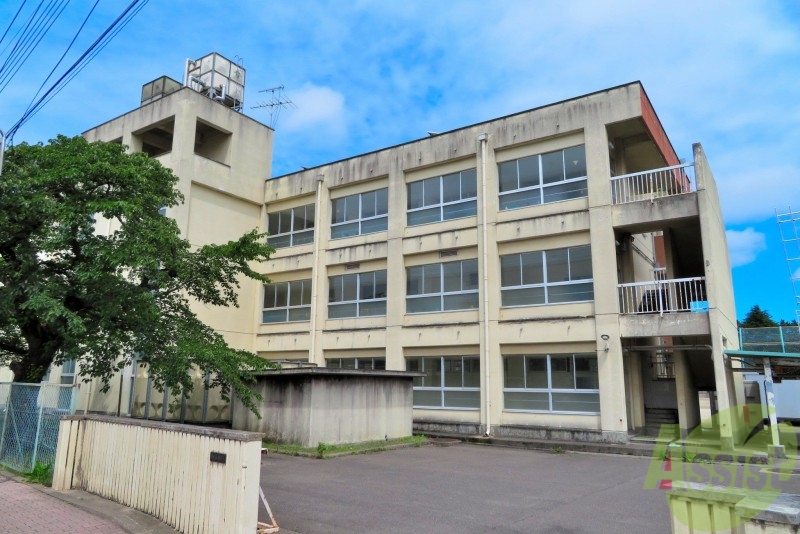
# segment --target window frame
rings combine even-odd
[[[366,235],[388,230],[388,187],[362,193],[358,193],[337,198],[331,200],[331,239],[341,239],[361,235]],[[353,219],[336,222],[336,206],[337,202],[344,202],[346,207],[349,198],[353,200],[357,198],[358,204],[358,216]],[[363,197],[370,194],[375,194],[375,209],[376,215],[364,217],[363,213],[365,205]],[[378,221],[382,219],[385,221],[385,225],[380,229],[364,231],[363,226],[365,222]],[[353,224],[357,225],[357,233],[353,233],[341,235],[334,235],[338,228],[344,228]],[[385,210],[382,214],[377,212],[380,205],[380,195],[385,194]],[[345,207],[345,218],[348,210]]]
[[[586,165],[585,144],[580,144],[561,149],[523,157],[498,163],[498,188],[499,200],[498,211],[505,211],[527,207],[547,204],[588,197],[588,169],[585,169]],[[583,147],[583,164],[586,174],[577,177],[567,178],[566,151]],[[561,171],[562,179],[544,184],[544,168],[543,157],[561,152]],[[537,184],[528,186],[520,186],[520,161],[536,158]],[[552,190],[556,187],[571,184],[578,184],[584,182],[584,187],[573,191],[579,191],[578,195],[546,201],[546,194],[548,189]],[[511,163],[516,163],[516,187],[512,189],[502,190],[503,185],[502,168]],[[527,192],[531,195],[522,195],[518,206],[513,200],[508,200],[504,203],[504,197],[509,197]],[[534,200],[529,203],[525,200]]]
[[[599,366],[597,355],[593,353],[558,353],[554,354],[519,354],[503,355],[503,410],[509,412],[588,415],[600,415],[601,411],[600,403]],[[563,394],[590,395],[596,396],[596,401],[598,406],[597,411],[573,410],[554,410],[553,395]],[[516,408],[508,408],[508,393],[515,394],[536,394],[547,393],[549,410],[543,410]],[[572,362],[572,374],[573,388],[553,387],[553,378],[552,361],[553,357],[558,358],[570,357]],[[594,359],[594,371],[597,383],[597,388],[578,388],[578,372],[575,363],[576,358]],[[528,359],[542,359],[546,358],[547,387],[527,387],[528,373]],[[508,387],[508,360],[514,358],[523,358],[523,387]]]
[[[315,204],[311,203],[267,213],[267,227],[268,231],[267,243],[277,250],[278,249],[314,243],[315,236],[316,222]],[[280,230],[280,217],[287,212],[290,214],[289,231],[273,234],[269,232],[271,226],[271,217],[278,215],[278,227]],[[304,209],[304,220],[308,222],[308,210],[310,209],[312,226],[301,229],[295,229],[296,214],[299,209]],[[310,239],[300,242],[296,242],[301,235],[304,237],[310,233]],[[274,238],[285,238],[288,236],[289,242],[285,245],[280,239],[277,243]]]
[[[479,266],[477,258],[470,258],[461,260],[420,265],[406,267],[406,314],[413,314],[436,313],[479,309],[480,303],[479,297],[480,281]],[[424,292],[425,280],[425,268],[438,266],[439,291],[411,293],[409,284],[411,270],[422,269],[422,276],[421,285]],[[459,282],[462,289],[449,291],[445,291],[445,266],[460,264],[460,278]],[[446,309],[446,297],[453,297],[459,295],[474,295],[475,301],[474,307]],[[410,311],[409,303],[416,300],[429,299],[439,296],[439,308],[430,310]],[[464,272],[464,266],[465,262],[474,262],[475,270],[475,289],[463,289],[465,285],[465,277],[470,275]]]
[[[406,226],[418,226],[469,217],[477,216],[477,167],[406,183],[407,200],[406,205]],[[455,175],[459,175],[459,200],[445,201],[445,179]],[[438,185],[438,200],[429,204],[425,204],[425,184],[433,184],[435,181]],[[435,210],[438,207],[438,218],[434,220],[423,220],[419,222],[412,222],[412,214]],[[475,195],[464,197],[464,173],[473,173]],[[447,216],[448,208],[461,205],[465,205],[474,204],[472,213],[462,215],[458,211],[456,216]],[[412,208],[412,190],[422,185],[422,194],[421,205]]]
[[[512,308],[532,306],[540,306],[586,302],[594,302],[593,272],[591,264],[591,246],[587,244],[561,248],[500,255],[500,270],[501,280],[500,284],[501,296],[501,308]],[[550,289],[559,287],[591,284],[591,297],[579,300],[551,301],[550,294]],[[548,261],[547,257],[548,253],[552,254],[567,250],[567,266],[570,280],[564,281],[549,281]],[[527,255],[536,255],[541,254],[542,282],[532,283],[522,283],[525,269],[522,263],[522,256]],[[506,293],[514,291],[542,288],[545,302],[538,303],[506,304]],[[580,249],[589,249],[589,264],[590,276],[586,278],[572,278],[573,265],[571,259],[572,254],[576,253]],[[503,263],[505,258],[511,258],[519,256],[520,284],[506,285],[503,280],[505,274]]]
[[[278,282],[263,285],[261,324],[275,324],[301,322],[306,322],[310,321],[311,307],[311,278]],[[272,287],[276,289],[275,292],[274,302],[277,303],[279,296],[277,288],[285,286],[286,301],[285,305],[276,305],[268,307],[266,304],[269,288]],[[301,296],[301,305],[291,305],[292,298],[293,284],[300,284]],[[275,320],[265,321],[265,314],[270,311],[275,312],[279,310],[285,310],[285,319],[281,320]],[[308,317],[297,319],[292,319],[292,312],[296,313],[302,310],[308,310]],[[307,303],[302,302],[307,297]]]
[[[424,382],[428,375],[424,377],[415,377],[413,381],[412,392],[439,392],[439,406],[417,404],[412,395],[412,408],[417,409],[471,411],[479,411],[481,404],[481,389],[480,385],[481,373],[480,355],[463,355],[461,356],[423,356],[406,358],[406,370],[425,373],[425,360],[439,360],[438,376],[439,374],[439,385],[433,386],[417,385]],[[477,399],[476,406],[446,406],[446,393],[455,393],[477,393]],[[446,386],[445,360],[460,360],[461,386]],[[477,364],[477,369],[473,372],[477,374],[478,385],[474,386],[465,386],[465,360],[469,360],[471,364]],[[420,361],[419,369],[412,369],[411,361]]]
[[[386,305],[387,299],[386,294],[388,290],[388,281],[386,275],[386,269],[359,273],[346,273],[341,275],[329,276],[328,281],[329,292],[328,299],[328,320],[337,320],[342,319],[386,316]],[[334,289],[334,283],[335,279],[341,279],[344,283],[344,278],[356,276],[356,290],[357,294],[355,300],[350,300],[332,301],[332,293]],[[362,286],[362,278],[368,275],[372,275],[373,279],[373,293],[378,285],[377,279],[380,272],[383,274],[384,288],[384,297],[362,298],[361,294]],[[331,306],[344,308],[346,305],[356,305],[356,315],[351,315],[336,317],[331,317]],[[384,302],[383,314],[362,314],[361,310],[363,304],[374,304],[375,303]]]
[[[385,357],[356,357],[352,358],[326,358],[326,367],[337,369],[371,370],[386,370],[386,361]],[[353,361],[354,367],[345,367],[342,365],[344,361]],[[375,366],[379,361],[382,365],[376,368]],[[336,361],[340,365],[330,365]],[[361,365],[367,363],[370,365]]]

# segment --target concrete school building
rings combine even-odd
[[[198,316],[223,334],[229,343],[269,358],[338,368],[421,371],[426,375],[414,380],[414,429],[519,437],[627,442],[632,435],[656,433],[662,422],[678,423],[684,435],[699,424],[703,398],[720,412],[743,401],[742,385],[722,351],[738,348],[730,265],[716,185],[701,145],[693,145],[690,163],[681,162],[639,81],[282,176],[271,177],[273,130],[238,112],[230,91],[205,91],[167,79],[143,95],[141,107],[85,132],[86,139],[121,142],[134,151],[145,151],[176,172],[186,204],[167,210],[193,245],[230,240],[255,227],[268,232],[277,253],[260,267],[274,282],[266,287],[245,280],[238,309],[197,308]],[[105,395],[83,385],[79,405],[91,411],[167,419],[229,421],[231,408],[214,395],[176,400],[151,388],[145,367],[131,366]],[[719,426],[724,445],[733,446],[736,422],[725,419]],[[62,380],[56,368],[50,379]]]

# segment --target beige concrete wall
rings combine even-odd
[[[237,533],[253,532],[258,520],[258,505],[262,435],[257,433],[212,429],[166,423],[89,415],[65,417],[61,419],[52,486],[56,490],[82,489],[155,516],[181,532],[214,533],[224,532]],[[211,461],[212,454],[225,456],[223,463]]]

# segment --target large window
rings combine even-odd
[[[477,181],[475,168],[459,172],[409,183],[407,187],[408,205],[407,224],[411,226],[476,215]]]
[[[505,356],[504,361],[504,409],[511,410],[542,412],[585,413],[595,414],[600,412],[598,368],[596,354],[554,354],[552,355],[535,355]]]
[[[500,256],[501,266],[502,306],[506,307],[589,301],[594,299],[592,278],[591,251],[589,245]]]
[[[543,204],[587,196],[587,176],[584,144],[566,149],[499,163],[500,210],[505,210],[534,205]]]
[[[306,205],[268,214],[268,243],[275,248],[280,248],[305,244],[313,242],[314,234],[315,213],[313,204]]]
[[[478,292],[478,263],[476,258],[467,260],[410,267],[407,268],[407,290],[406,309],[407,313],[416,313],[473,309],[478,308],[479,299]]]
[[[330,368],[352,369],[371,370],[385,370],[385,358],[365,358],[334,358],[326,359],[326,366]]]
[[[387,279],[385,270],[370,272],[329,277],[329,294],[328,319],[334,319],[354,317],[377,316],[386,315],[386,293]]]
[[[421,408],[441,408],[480,409],[480,362],[478,356],[456,356],[454,357],[420,357],[407,359],[407,371],[425,372],[425,376],[413,378],[413,406]]]
[[[383,231],[387,229],[388,221],[388,188],[378,190],[332,200],[332,219],[331,238],[334,239]]]
[[[310,320],[311,288],[311,279],[272,283],[264,286],[264,302],[262,318],[262,323],[272,323],[298,321],[306,321]]]

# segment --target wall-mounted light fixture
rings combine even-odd
[[[607,334],[602,334],[601,337],[601,339],[605,342],[604,351],[607,352],[609,351],[609,345],[608,340],[609,342],[610,336]]]

